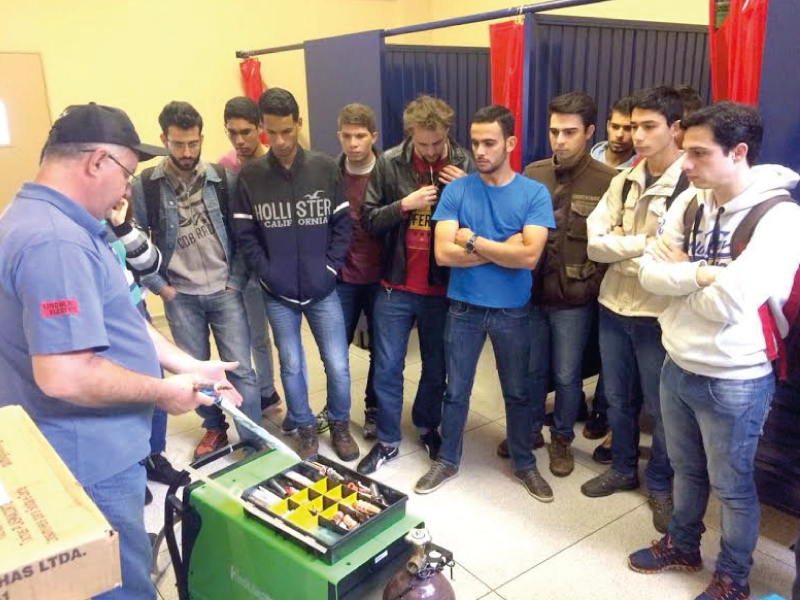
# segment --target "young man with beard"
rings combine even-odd
[[[240,172],[234,211],[235,234],[247,262],[260,280],[267,312],[279,354],[281,376],[289,411],[282,426],[285,433],[299,433],[299,456],[306,460],[318,454],[319,438],[316,419],[309,406],[305,361],[301,335],[301,319],[305,316],[319,349],[327,377],[328,411],[333,449],[341,460],[350,461],[358,458],[360,451],[349,430],[350,408],[350,380],[348,346],[342,309],[336,290],[336,279],[350,244],[351,224],[339,169],[334,161],[323,154],[304,150],[297,141],[302,123],[297,102],[291,93],[280,88],[270,88],[258,99],[262,125],[271,146],[265,158],[246,164]]]
[[[594,132],[597,110],[594,100],[585,93],[571,92],[552,99],[549,105],[549,137],[554,156],[527,166],[523,174],[545,185],[550,193],[556,226],[550,230],[542,265],[538,270],[534,284],[531,335],[534,342],[531,352],[531,393],[535,408],[534,436],[541,439],[542,418],[551,374],[555,384],[555,406],[550,434],[549,456],[551,473],[560,477],[569,475],[575,466],[570,444],[574,438],[574,427],[582,400],[583,378],[583,357],[597,309],[597,297],[605,268],[587,257],[586,220],[608,188],[617,171],[591,158],[587,150],[587,144]]]
[[[361,473],[372,473],[385,462],[398,456],[401,437],[401,422],[403,399],[403,373],[410,331],[416,322],[418,332],[422,370],[412,412],[413,422],[431,459],[436,459],[441,441],[439,430],[445,388],[444,325],[448,307],[446,293],[448,269],[435,264],[431,216],[443,186],[464,175],[473,168],[469,156],[448,133],[455,117],[452,108],[440,99],[422,95],[409,103],[402,115],[407,138],[380,156],[371,174],[364,201],[362,220],[365,231],[382,239],[381,289],[377,293],[374,309],[375,390],[378,402],[377,443],[357,467]]]
[[[634,150],[632,138],[631,115],[631,104],[632,98],[628,96],[619,99],[612,104],[606,126],[607,140],[594,145],[591,150],[591,157],[598,161],[618,170],[623,170],[632,166],[637,156]]]
[[[159,116],[162,142],[169,151],[169,156],[154,168],[145,170],[132,181],[132,201],[136,220],[158,248],[163,258],[160,271],[142,277],[142,284],[162,297],[168,324],[175,343],[183,350],[199,360],[206,360],[210,357],[209,334],[213,332],[219,355],[223,360],[239,362],[238,366],[230,375],[231,381],[243,398],[242,411],[257,422],[261,416],[259,391],[250,358],[250,337],[241,292],[246,280],[246,267],[235,249],[230,233],[228,198],[235,185],[235,178],[222,168],[201,161],[203,120],[190,103],[174,101],[166,105]],[[196,448],[195,457],[201,456],[228,444],[226,419],[217,406],[203,406],[197,409],[206,432]],[[237,427],[241,439],[251,441],[258,446],[263,443],[248,430]]]
[[[342,181],[352,223],[353,233],[348,251],[337,277],[337,293],[342,306],[348,345],[352,344],[361,314],[365,317],[369,342],[369,367],[365,393],[365,407],[363,433],[364,439],[374,439],[377,434],[377,400],[374,389],[374,364],[373,355],[374,343],[373,306],[380,279],[381,249],[379,240],[367,233],[361,224],[362,204],[369,177],[377,161],[378,150],[375,146],[378,136],[375,114],[371,107],[358,103],[352,103],[343,107],[338,116],[338,137],[343,151],[337,159],[342,175]],[[316,416],[320,433],[328,428],[327,406]]]
[[[669,205],[685,186],[686,179],[681,177],[682,154],[676,143],[684,108],[680,96],[673,88],[662,86],[645,90],[634,96],[631,119],[635,149],[642,159],[636,166],[620,172],[588,219],[588,254],[591,259],[609,265],[601,285],[599,296],[600,309],[599,330],[604,387],[609,404],[608,414],[612,437],[612,465],[603,474],[586,482],[580,490],[588,497],[603,497],[618,491],[638,489],[638,441],[640,404],[634,401],[634,378],[638,369],[645,407],[653,422],[651,453],[645,472],[649,503],[652,510],[654,527],[659,531],[665,531],[672,511],[672,470],[667,453],[659,396],[660,372],[665,356],[658,319],[669,299],[644,289],[638,280],[638,268],[646,246],[657,234]]]
[[[243,292],[243,298],[250,330],[253,362],[260,391],[262,411],[279,408],[281,399],[274,385],[274,362],[268,322],[258,278],[256,274],[251,272]],[[224,106],[224,124],[227,136],[233,146],[231,150],[220,157],[217,162],[236,176],[244,164],[261,158],[268,151],[259,138],[262,132],[258,105],[249,97],[241,96],[230,99]]]
[[[513,172],[510,163],[510,154],[516,146],[513,117],[507,107],[490,106],[478,111],[472,121],[470,135],[478,172],[451,182],[445,190],[435,212],[435,253],[438,264],[451,267],[448,295],[450,302],[445,331],[445,349],[447,369],[447,392],[444,400],[442,422],[442,445],[437,460],[416,484],[415,491],[421,494],[433,492],[458,474],[469,404],[477,363],[488,335],[492,343],[505,404],[511,461],[515,476],[532,496],[543,502],[553,501],[552,489],[537,471],[532,445],[534,405],[527,389],[529,357],[532,341],[529,335],[531,274],[543,252],[549,228],[555,225],[549,195],[545,187]]]
[[[631,569],[645,574],[673,570],[696,571],[702,569],[700,542],[709,494],[712,488],[721,505],[721,546],[710,585],[695,600],[746,600],[750,593],[748,581],[758,536],[760,509],[754,477],[754,457],[775,387],[771,350],[790,329],[782,308],[792,301],[793,285],[800,258],[800,209],[789,195],[800,179],[798,174],[779,165],[756,165],[763,134],[762,122],[753,107],[723,101],[688,116],[682,124],[686,156],[681,167],[695,187],[681,195],[667,215],[662,234],[654,240],[640,264],[639,277],[644,288],[671,300],[660,318],[667,355],[661,374],[661,402],[667,446],[675,473],[674,510],[665,536],[650,547],[629,556]],[[748,229],[752,235],[748,241],[736,233],[739,228]]]

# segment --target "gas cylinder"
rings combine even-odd
[[[426,528],[412,529],[404,539],[413,546],[412,556],[392,577],[383,592],[383,600],[455,600],[455,593],[449,581],[441,571],[446,567],[452,568],[454,564],[452,553],[432,543],[431,536]]]

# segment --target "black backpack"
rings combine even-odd
[[[684,172],[681,172],[673,193],[666,199],[666,208],[668,211],[672,204],[677,197],[688,188],[689,184],[688,178]],[[623,205],[632,186],[633,181],[626,178],[623,184],[621,200],[622,199]]]

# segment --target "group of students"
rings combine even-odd
[[[154,403],[172,414],[199,408],[206,432],[196,450],[198,456],[227,444],[225,417],[196,389],[214,384],[254,419],[281,403],[272,379],[268,321],[277,348],[287,411],[281,429],[296,436],[298,454],[307,459],[318,453],[320,430],[330,429],[333,449],[344,462],[361,458],[350,430],[349,347],[362,311],[368,324],[370,358],[364,433],[377,441],[355,468],[367,475],[398,456],[403,402],[403,370],[411,328],[417,326],[423,365],[411,419],[433,463],[414,488],[430,494],[459,474],[470,397],[477,364],[487,336],[492,343],[507,416],[507,438],[498,449],[528,493],[542,502],[553,501],[553,491],[538,469],[533,449],[543,445],[544,403],[551,377],[557,389],[548,448],[551,474],[566,477],[575,467],[570,444],[582,399],[581,363],[593,321],[598,320],[602,372],[588,429],[595,438],[604,435],[603,395],[611,434],[609,469],[580,487],[585,496],[598,497],[638,487],[639,414],[643,406],[652,419],[653,440],[645,476],[654,525],[665,537],[628,557],[630,567],[642,573],[702,569],[699,545],[710,488],[722,502],[722,544],[714,576],[699,600],[746,600],[760,511],[752,473],[755,449],[774,388],[771,350],[790,327],[783,313],[800,259],[800,209],[787,199],[800,176],[779,165],[757,165],[763,130],[755,109],[724,101],[689,114],[679,91],[661,85],[613,105],[607,124],[609,143],[588,151],[597,118],[597,106],[587,94],[573,92],[551,99],[547,120],[552,156],[514,173],[509,158],[517,143],[513,115],[503,106],[484,107],[471,118],[469,153],[450,136],[454,112],[443,100],[421,95],[404,108],[404,142],[380,153],[374,113],[361,103],[344,106],[337,122],[343,154],[336,160],[298,145],[302,121],[294,96],[279,87],[266,90],[256,103],[241,97],[227,102],[223,120],[235,149],[216,164],[201,162],[203,118],[186,102],[171,102],[160,114],[163,149],[142,145],[124,112],[94,105],[71,108],[54,124],[35,183],[25,184],[0,221],[0,316],[9,324],[0,347],[0,373],[120,534],[124,589],[132,597],[152,597],[141,511],[145,445]],[[162,296],[175,347],[143,325],[117,259],[106,257],[109,240],[100,219],[109,219],[140,285]],[[305,315],[327,374],[327,404],[321,416],[311,412],[300,325]],[[165,155],[163,162],[132,178],[139,161]],[[225,362],[209,361],[209,329]],[[123,219],[119,197],[130,198],[133,212]],[[251,367],[252,346],[260,346],[263,361]],[[176,375],[162,380],[159,364]],[[255,449],[261,442],[240,431]]]
[[[492,342],[506,410],[508,435],[496,452],[510,458],[514,475],[538,501],[553,501],[553,491],[537,468],[533,449],[543,446],[544,402],[552,379],[556,392],[548,449],[551,474],[562,477],[573,472],[572,440],[582,401],[582,361],[593,323],[598,322],[602,372],[585,435],[608,438],[595,454],[606,452],[609,469],[580,486],[585,496],[598,497],[638,488],[639,416],[643,407],[652,421],[652,444],[644,476],[655,528],[666,535],[652,547],[630,555],[630,567],[641,572],[701,569],[699,542],[706,503],[712,486],[723,504],[722,547],[713,580],[699,599],[744,599],[760,517],[752,470],[756,445],[774,387],[769,347],[789,328],[779,309],[788,298],[800,255],[800,245],[791,237],[800,217],[795,203],[781,202],[761,215],[741,248],[732,247],[735,232],[750,209],[771,198],[788,196],[799,176],[778,165],[756,165],[763,130],[755,110],[726,102],[701,109],[695,93],[660,85],[613,103],[607,122],[608,141],[587,149],[598,119],[595,101],[586,94],[573,92],[551,99],[547,123],[553,155],[514,174],[508,158],[516,145],[513,116],[502,106],[478,110],[470,125],[471,154],[450,136],[454,112],[443,100],[421,95],[404,109],[404,142],[380,153],[374,113],[362,104],[344,106],[337,125],[343,153],[335,160],[298,145],[301,121],[296,100],[285,89],[270,89],[233,123],[226,107],[226,123],[236,150],[221,162],[237,172],[224,224],[213,223],[213,202],[183,218],[192,222],[196,262],[182,260],[194,278],[202,261],[207,275],[213,251],[203,247],[203,231],[217,232],[218,246],[234,242],[230,273],[241,256],[257,296],[262,296],[277,348],[288,410],[281,429],[296,436],[301,457],[317,454],[319,433],[330,427],[333,449],[343,461],[359,459],[359,449],[349,432],[350,384],[347,349],[361,313],[367,317],[370,357],[363,436],[377,441],[356,468],[367,475],[398,456],[403,402],[403,372],[410,331],[416,323],[423,365],[411,418],[433,464],[414,487],[417,493],[431,493],[458,474],[475,368],[487,335]],[[213,178],[214,169],[199,164],[202,125],[195,118],[162,126],[171,156],[164,161],[165,172],[184,166],[185,184],[169,177],[180,206]],[[310,411],[300,328],[303,314],[318,345],[327,376],[327,406],[317,417]],[[175,315],[175,300],[198,293],[179,289],[166,304],[168,321],[176,340],[208,330]],[[197,453],[224,443],[224,429],[206,419],[207,433]],[[238,388],[254,416],[265,405]],[[139,209],[148,205],[134,181],[134,205]],[[765,335],[764,317],[774,313],[775,333]],[[175,272],[168,263],[164,285],[173,285]],[[268,152],[257,139],[262,129],[270,143]],[[142,212],[138,223],[152,222],[153,216]]]

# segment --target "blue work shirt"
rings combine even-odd
[[[0,338],[0,406],[21,403],[82,486],[89,486],[113,476],[148,456],[153,403],[130,403],[101,407],[80,406],[44,394],[34,381],[31,356],[92,350],[99,356],[127,369],[160,378],[159,362],[144,320],[130,300],[129,289],[116,257],[104,237],[105,226],[83,208],[60,193],[43,185],[26,183],[0,218]]]
[[[460,228],[468,228],[479,236],[492,241],[502,242],[517,233],[521,233],[524,226],[531,225],[554,228],[555,224],[550,196],[544,185],[516,174],[510,182],[502,186],[489,186],[481,180],[477,172],[450,182],[445,188],[433,217],[435,221],[457,221]],[[463,268],[455,267],[451,269],[447,295],[450,299],[488,308],[515,308],[523,306],[530,298],[532,275],[530,270],[502,267],[492,262],[475,267]]]

